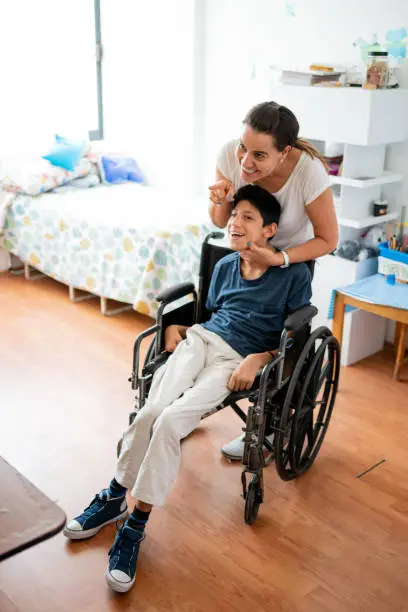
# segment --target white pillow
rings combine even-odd
[[[40,157],[25,157],[17,156],[8,158],[3,157],[1,161],[0,178],[1,183],[4,190],[35,196],[55,188],[77,178],[85,176],[90,173],[92,166],[91,162],[87,158],[82,158],[78,163],[74,171],[70,172],[52,164]]]

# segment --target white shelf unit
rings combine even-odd
[[[363,179],[353,178],[348,177],[344,176],[331,176],[330,178],[332,185],[342,185],[354,187],[359,188],[363,188],[374,187],[393,183],[402,181],[403,175],[387,171],[383,171],[382,175],[376,177]]]
[[[364,146],[402,142],[408,138],[408,90],[403,88],[388,90],[368,90],[360,88],[335,88],[295,86],[276,83],[272,87],[272,99],[288,107],[294,112],[300,123],[302,136],[308,139]]]
[[[351,261],[332,255],[328,255],[319,259],[316,264],[313,282],[313,303],[319,310],[318,314],[313,321],[313,328],[323,325],[330,327],[332,322],[328,318],[329,305],[333,289],[350,284],[356,281],[376,273],[378,266],[378,259],[374,258],[356,262]],[[384,318],[361,311],[354,311],[345,315],[341,361],[342,365],[350,365],[383,349],[385,339],[387,322]]]
[[[353,228],[356,229],[364,229],[378,225],[395,221],[399,215],[398,211],[384,215],[375,217],[376,216],[368,216],[357,220],[355,219],[349,219],[345,217],[338,216],[338,222],[340,226]]]
[[[374,217],[372,213],[372,202],[382,196],[383,186],[400,183],[403,178],[401,174],[385,170],[384,165],[387,145],[408,139],[408,89],[382,90],[367,90],[359,88],[333,88],[294,86],[277,83],[272,86],[272,99],[290,108],[299,120],[301,136],[311,141],[324,152],[326,143],[340,143],[343,148],[342,176],[331,176],[336,210],[340,228],[340,240],[359,238],[364,230],[372,226],[394,221],[400,214],[393,209],[393,203],[388,197],[389,211],[386,216]],[[320,259],[316,269],[313,285],[313,301],[320,310],[314,325],[331,324],[327,319],[328,308],[333,288],[352,283],[377,271],[377,259],[353,262],[334,256],[328,256]],[[342,365],[349,365],[381,349],[385,342],[386,320],[359,310],[346,315],[343,340]]]

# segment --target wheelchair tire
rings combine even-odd
[[[293,458],[292,462],[297,476],[306,472],[312,465],[317,456],[326,434],[333,410],[338,388],[340,364],[340,348],[337,339],[331,334],[325,337],[317,349],[305,377],[299,399],[300,410],[297,410],[293,421],[292,430],[294,442],[292,448]]]
[[[260,505],[263,501],[263,493],[258,476],[254,475],[250,481],[246,495],[245,502],[245,506],[244,519],[246,524],[252,525],[256,521]]]
[[[296,363],[290,379],[282,409],[278,430],[275,436],[275,465],[281,479],[287,481],[293,479],[309,469],[316,457],[324,438],[334,405],[338,386],[340,363],[340,349],[337,341],[327,327],[318,327],[309,337]],[[316,380],[322,383],[326,380],[324,402],[329,405],[323,422],[320,408],[317,423],[317,430],[313,425],[313,410],[320,401],[315,393],[314,401],[310,402],[310,388]],[[317,378],[319,371],[330,375],[330,379]],[[321,370],[326,349],[328,357],[325,368]],[[308,445],[306,449],[302,447],[308,434]],[[316,438],[311,439],[311,431],[317,434]]]

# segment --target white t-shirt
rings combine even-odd
[[[324,166],[318,158],[313,159],[303,151],[296,165],[283,187],[277,192],[273,194],[280,203],[282,211],[277,232],[271,242],[276,247],[285,249],[302,244],[314,238],[313,227],[306,213],[306,206],[312,202],[330,186],[330,179]],[[217,156],[217,167],[222,174],[233,183],[235,191],[245,184],[240,175],[240,164],[236,156],[236,151],[240,140],[231,140],[224,145]]]

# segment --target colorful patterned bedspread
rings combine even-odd
[[[39,270],[61,282],[100,296],[132,304],[137,311],[154,317],[157,310],[156,296],[163,289],[181,281],[197,281],[201,245],[205,236],[215,229],[209,219],[205,199],[171,197],[171,190],[164,192],[134,184],[125,184],[116,186],[103,186],[91,189],[47,194],[36,197],[17,195],[7,209],[0,239],[0,244]]]

